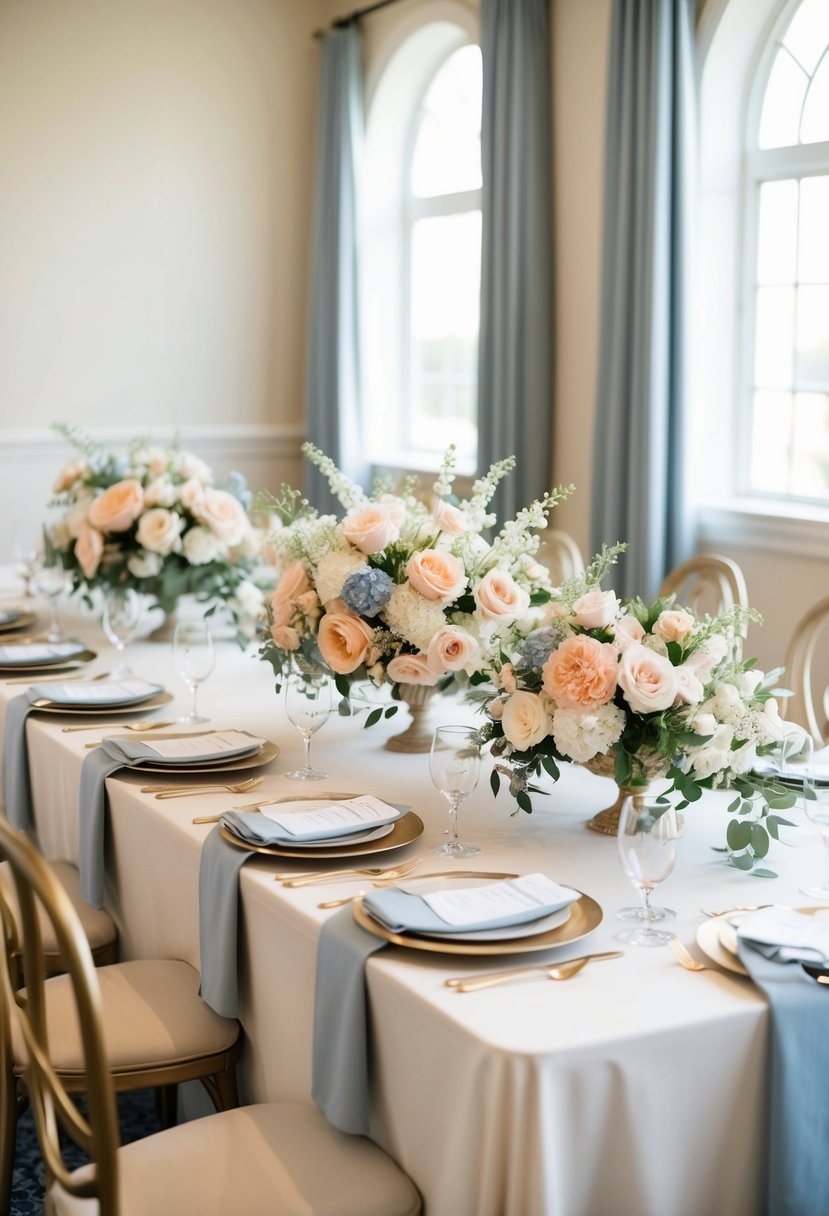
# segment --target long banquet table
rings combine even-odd
[[[422,1191],[428,1216],[711,1216],[755,1216],[763,1207],[766,1005],[750,981],[716,969],[695,973],[681,969],[670,950],[626,947],[623,958],[591,965],[568,984],[535,978],[462,996],[444,986],[446,977],[618,947],[615,909],[637,898],[620,869],[613,840],[585,830],[587,818],[611,800],[613,784],[572,766],[529,816],[515,810],[505,790],[496,801],[489,790],[487,760],[477,792],[461,807],[461,832],[482,846],[481,856],[463,865],[512,872],[543,871],[592,895],[603,906],[604,920],[589,938],[540,956],[466,958],[388,947],[367,962],[372,1052],[372,1137],[392,1154]],[[241,870],[240,1018],[246,1036],[239,1083],[244,1101],[309,1099],[316,943],[326,913],[317,904],[360,889],[334,872],[326,884],[289,891],[273,880],[274,872],[308,867],[258,856]],[[181,958],[199,967],[198,882],[200,848],[210,828],[191,824],[192,817],[251,800],[227,792],[163,801],[139,792],[147,777],[123,771],[108,779],[106,903],[118,923],[122,956]],[[675,871],[657,897],[677,910],[676,933],[692,948],[701,909],[762,901],[805,903],[796,888],[820,864],[811,829],[804,826],[772,856],[780,878],[756,881],[727,868],[711,846],[723,843],[726,796],[712,795],[686,812],[686,832]],[[314,759],[331,775],[324,788],[368,792],[412,805],[427,825],[424,835],[393,858],[428,857],[428,870],[453,867],[429,853],[445,829],[445,807],[429,780],[427,757],[384,751],[383,740],[400,729],[398,719],[364,730],[362,719],[333,718],[313,740]],[[199,692],[212,726],[247,728],[277,742],[282,753],[266,770],[257,797],[298,790],[283,774],[301,758],[300,736],[284,718],[268,667],[222,642],[215,673]],[[32,714],[27,723],[36,828],[45,855],[78,861],[78,776],[88,743],[119,727],[65,734],[79,719]],[[143,641],[129,648],[134,674],[163,682],[177,700],[155,716],[168,719],[185,710],[185,690],[173,668],[170,647]],[[444,698],[433,709],[434,723],[469,720],[470,710],[457,698]],[[90,673],[113,666],[94,622],[82,626],[99,655]],[[0,683],[0,716],[21,687]]]

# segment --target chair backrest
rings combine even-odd
[[[813,676],[813,662],[818,638],[822,630],[829,622],[829,596],[813,606],[795,627],[786,655],[786,673],[783,682],[792,692],[792,697],[781,699],[781,715],[806,729],[816,742],[829,742],[829,724],[826,720],[826,694],[829,690],[824,688],[820,706],[816,705]]]
[[[660,589],[660,596],[676,595],[678,605],[691,609],[696,613],[707,612],[714,616],[735,605],[749,608],[747,589],[744,577],[738,565],[730,559],[717,555],[701,554],[679,565],[666,576]]]
[[[553,584],[558,587],[567,579],[584,571],[585,565],[581,552],[575,540],[566,532],[556,529],[547,529],[541,534],[542,540],[536,555],[537,560],[549,570]]]
[[[6,1051],[13,1024],[18,1029],[27,1054],[25,1077],[49,1181],[59,1183],[69,1195],[98,1199],[101,1216],[118,1216],[118,1124],[114,1092],[103,1042],[100,990],[88,942],[67,894],[29,839],[0,816],[0,857],[8,861],[18,895],[26,990],[15,990],[16,967],[9,938],[9,916],[2,914],[4,948],[0,966],[0,1034]],[[46,1026],[46,975],[42,955],[38,907],[52,924],[64,958],[76,1005],[84,1055],[88,1116],[80,1113],[51,1064]],[[59,1127],[92,1158],[95,1167],[87,1181],[78,1185],[63,1162],[59,1136]]]

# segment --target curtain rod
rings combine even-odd
[[[386,7],[398,1],[396,0],[375,0],[375,2],[355,10],[343,17],[333,20],[327,30],[316,30],[313,37],[318,39],[323,37],[328,30],[347,28],[369,14]]]

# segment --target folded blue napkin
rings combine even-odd
[[[355,922],[351,906],[329,917],[322,927],[318,942],[313,1033],[312,1098],[333,1126],[349,1134],[368,1135],[370,1120],[370,1085],[368,1027],[365,964],[368,958],[388,943],[364,930]]]
[[[767,1178],[767,1216],[825,1216],[829,1210],[829,1100],[829,989],[808,976],[797,962],[787,963],[768,958],[743,938],[738,938],[739,957],[754,982],[765,994],[770,1007]]]
[[[201,852],[199,880],[200,996],[215,1012],[226,1017],[238,1017],[238,884],[240,868],[257,854],[233,846],[223,839],[218,824],[207,836]]]
[[[63,643],[12,643],[0,646],[0,666],[15,667],[57,665],[85,652],[85,644],[73,642]]]
[[[152,745],[136,739],[104,739],[100,747],[112,758],[118,758],[123,765],[136,766],[147,764],[174,768],[182,766],[186,768],[201,764],[218,763],[252,755],[260,749],[263,740],[253,736],[247,736],[246,740],[240,742],[238,746],[220,752],[208,749],[202,752],[193,752],[179,757],[162,757]],[[243,734],[247,732],[233,732]]]
[[[242,840],[255,844],[298,845],[308,841],[341,840],[347,844],[346,836],[363,833],[395,822],[411,809],[407,806],[389,803],[389,814],[368,823],[357,823],[339,828],[335,831],[324,827],[304,833],[290,832],[280,824],[260,813],[227,810],[221,817],[221,823]]]
[[[142,681],[131,681],[111,684],[104,682],[86,682],[35,684],[30,687],[27,694],[30,701],[47,700],[53,704],[70,707],[80,706],[87,707],[115,708],[141,703],[163,691],[163,686]]]
[[[399,888],[367,892],[363,897],[363,904],[375,920],[392,932],[437,933],[443,934],[466,933],[522,925],[550,915],[579,899],[579,893],[569,888],[561,888],[561,897],[548,904],[527,909],[514,914],[455,926],[447,923],[428,905],[421,895],[407,892]]]
[[[91,751],[84,759],[81,770],[79,797],[79,870],[81,894],[92,907],[99,908],[103,906],[106,793],[106,778],[125,765],[125,760],[118,755],[113,755],[102,746]]]
[[[6,706],[4,733],[4,766],[3,777],[5,813],[12,825],[30,833],[33,829],[32,804],[29,763],[26,736],[26,720],[33,707],[25,694],[14,697]]]

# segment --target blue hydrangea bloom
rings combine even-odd
[[[354,572],[346,579],[341,592],[341,598],[349,609],[361,616],[370,617],[376,616],[388,602],[391,596],[394,584],[392,578],[382,570],[366,566]]]
[[[518,648],[522,666],[537,668],[541,667],[561,641],[560,631],[551,627],[543,627],[532,631],[520,644]]]
[[[252,497],[251,491],[247,488],[247,482],[245,476],[236,470],[229,472],[226,480],[225,489],[237,499],[246,510],[250,508]]]

